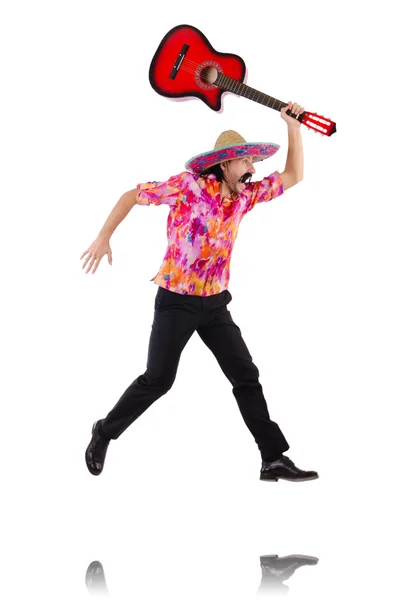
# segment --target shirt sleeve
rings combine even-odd
[[[247,212],[253,209],[256,204],[263,202],[267,202],[283,194],[284,189],[281,177],[279,172],[276,171],[260,181],[249,184],[249,187],[248,191],[252,193],[249,194],[247,204]]]
[[[136,200],[137,204],[147,206],[151,204],[158,206],[164,204],[170,206],[175,206],[184,193],[187,184],[186,183],[187,172],[184,172],[171,177],[166,182],[159,182],[155,181],[146,183],[141,183],[137,185],[138,192]]]

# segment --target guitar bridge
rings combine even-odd
[[[184,44],[180,52],[177,57],[172,70],[169,76],[172,80],[174,80],[182,64],[187,52],[189,48],[189,45],[185,44]]]

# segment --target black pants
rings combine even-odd
[[[160,287],[155,298],[155,312],[149,346],[146,372],[138,377],[127,389],[114,407],[103,421],[102,432],[111,439],[115,439],[155,401],[170,390],[175,379],[181,354],[190,337],[196,331],[215,356],[222,370],[233,386],[233,392],[244,420],[255,439],[264,460],[286,451],[289,446],[278,425],[270,419],[266,403],[259,380],[259,372],[254,363],[238,327],[234,322],[227,306],[233,296],[226,290],[219,294],[205,297],[182,295]],[[226,423],[221,423],[219,427],[226,427]]]

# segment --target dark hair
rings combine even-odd
[[[200,173],[200,177],[205,177],[211,174],[215,175],[218,182],[220,182],[224,181],[224,174],[220,164],[215,164],[207,169]]]

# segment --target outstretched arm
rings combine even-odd
[[[294,117],[287,115],[286,112],[289,108],[292,113],[296,115],[305,112],[301,106],[295,103],[289,102],[287,106],[281,109],[281,117],[286,121],[288,128],[288,149],[286,163],[284,171],[280,173],[284,189],[285,190],[300,182],[303,178],[303,173],[304,163],[302,139],[300,129],[301,125],[299,121]]]
[[[119,224],[121,223],[136,203],[136,198],[138,190],[134,189],[123,194],[110,213],[96,239],[86,251],[82,255],[80,259],[86,258],[82,266],[82,270],[87,266],[86,274],[92,269],[92,274],[94,274],[98,267],[102,258],[106,253],[108,256],[108,261],[111,266],[112,262],[112,254],[110,246],[110,238]]]
[[[106,236],[109,240],[116,228],[124,219],[136,203],[137,189],[134,189],[123,194],[110,213],[98,236]]]

